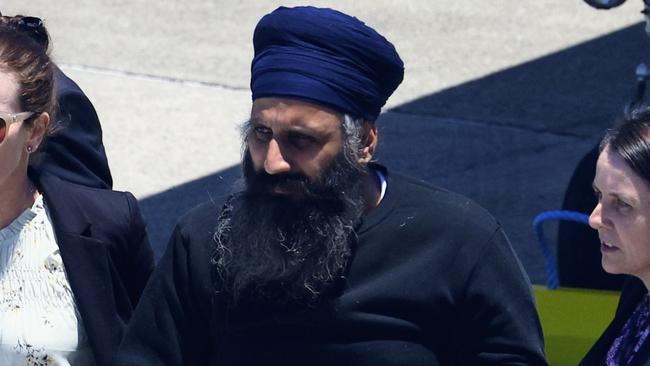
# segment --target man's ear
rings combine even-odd
[[[29,137],[26,142],[27,147],[30,147],[32,151],[36,151],[42,142],[47,131],[50,120],[49,113],[43,112],[35,119],[30,129],[29,133]]]
[[[373,122],[365,121],[362,130],[362,142],[360,150],[360,156],[358,162],[361,164],[366,164],[370,162],[373,156],[377,146],[378,140],[378,132],[377,128]]]

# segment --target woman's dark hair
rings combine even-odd
[[[601,152],[608,147],[613,151],[619,154],[630,168],[638,175],[650,184],[650,108],[646,108],[633,110],[627,115],[613,128],[607,131],[599,146]]]
[[[19,100],[21,111],[33,112],[35,114],[23,123],[31,124],[33,120],[44,112],[48,113],[53,120],[56,109],[56,101],[54,89],[54,66],[48,54],[49,37],[47,31],[39,18],[19,16],[12,17],[6,16],[0,16],[0,70],[11,73],[15,77],[19,87]]]

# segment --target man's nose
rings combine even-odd
[[[271,175],[277,174],[286,173],[290,171],[291,167],[288,161],[286,160],[278,143],[275,139],[271,139],[268,144],[268,148],[266,153],[266,157],[264,163],[264,167],[266,172]]]

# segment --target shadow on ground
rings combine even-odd
[[[237,165],[208,176],[183,184],[144,199],[140,200],[140,205],[147,227],[150,241],[157,260],[161,256],[165,249],[170,235],[179,218],[185,213],[195,206],[206,201],[222,202],[227,195],[233,191],[233,187],[241,176],[240,167]]]
[[[634,93],[636,65],[650,54],[642,25],[638,24],[558,52],[418,99],[391,109],[382,115],[379,121],[381,143],[377,159],[387,166],[466,195],[483,205],[501,221],[533,282],[544,282],[543,261],[532,234],[531,223],[535,215],[544,210],[559,209],[569,179],[578,161],[597,141]],[[209,199],[218,200],[229,192],[232,183],[239,175],[239,166],[231,168],[143,199],[141,203],[157,256],[161,255],[174,224],[183,213],[196,204]]]

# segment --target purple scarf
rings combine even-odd
[[[650,299],[647,293],[642,299],[630,317],[625,324],[620,334],[614,341],[607,354],[605,362],[605,366],[621,366],[630,365],[634,357],[644,343],[650,331],[650,312],[649,303]]]

